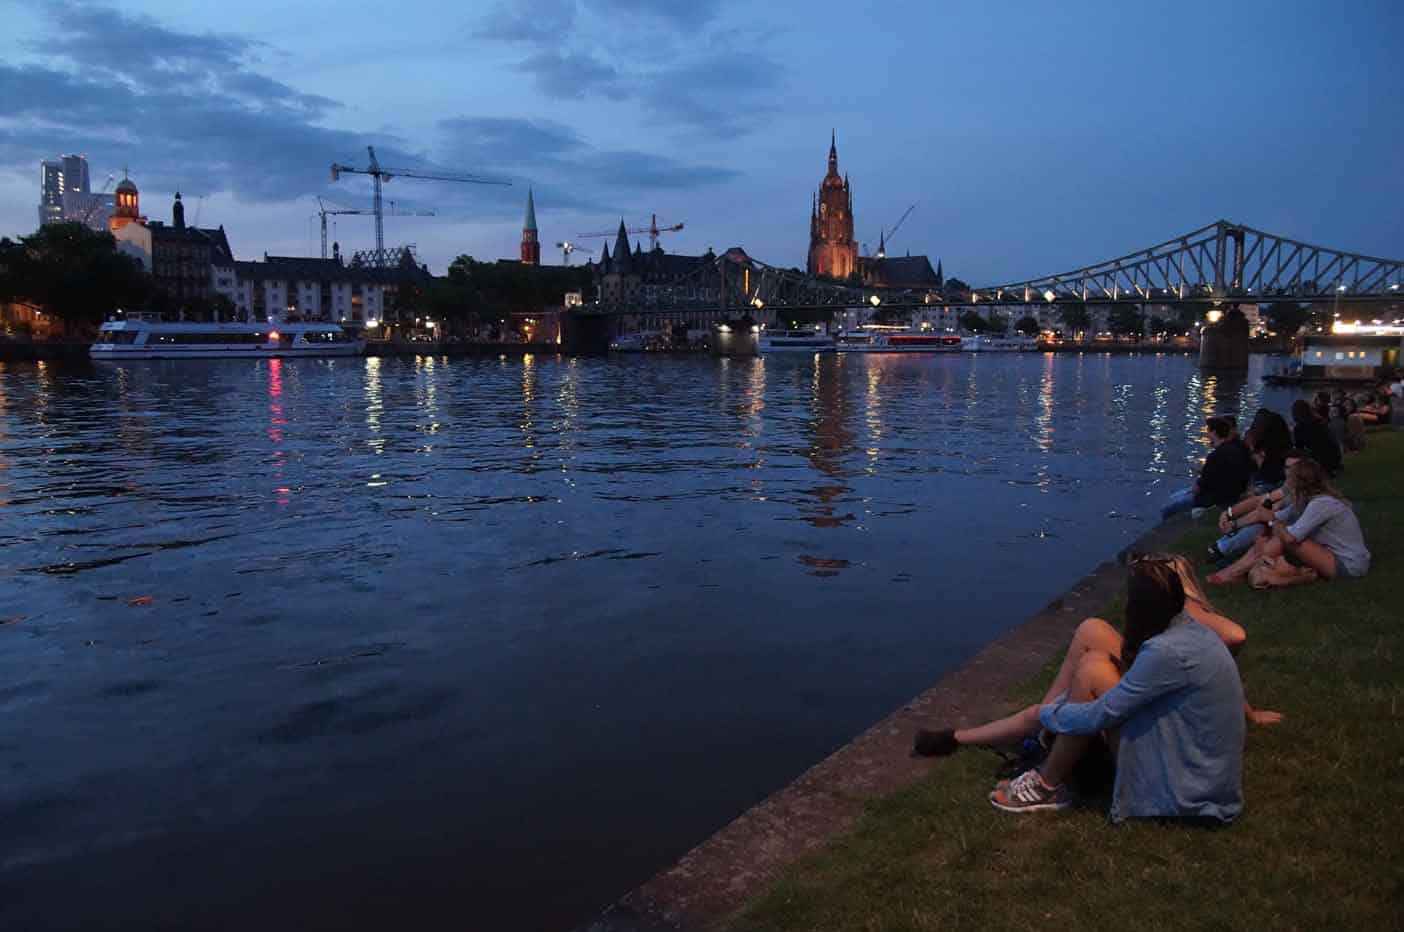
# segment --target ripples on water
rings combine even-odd
[[[0,877],[31,891],[61,886],[70,864],[107,879],[118,914],[145,914],[157,899],[145,870],[170,873],[164,908],[198,926],[198,905],[246,875],[300,885],[306,900],[349,923],[441,913],[470,874],[488,920],[513,926],[568,925],[603,904],[932,681],[1149,526],[1162,496],[1185,482],[1203,453],[1202,418],[1216,411],[1251,414],[1263,395],[1260,377],[1203,376],[1184,356],[963,356],[939,357],[310,360],[85,368],[0,364],[0,764],[0,819],[6,826]],[[208,862],[214,844],[241,865],[233,882]],[[251,919],[268,913],[276,893],[242,899]],[[401,895],[380,897],[386,870]]]

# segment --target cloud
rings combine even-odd
[[[600,60],[589,52],[539,48],[529,54],[517,67],[535,78],[539,90],[551,96],[579,99],[591,94],[620,98],[630,95],[628,83],[620,71]]]
[[[695,188],[732,178],[732,171],[649,153],[603,151],[571,128],[552,121],[465,115],[442,119],[429,138],[411,143],[386,133],[369,135],[329,126],[340,106],[336,100],[302,92],[263,71],[261,61],[278,53],[275,48],[234,35],[182,32],[108,6],[83,4],[73,7],[50,7],[49,31],[29,45],[37,60],[0,62],[0,164],[29,170],[38,159],[65,150],[89,155],[96,177],[126,164],[142,188],[204,194],[229,190],[245,202],[272,203],[320,194],[344,200],[365,200],[365,178],[347,177],[333,185],[327,169],[331,161],[364,165],[366,144],[374,144],[383,165],[443,172],[462,168],[497,175],[496,166],[512,166],[514,181],[556,194],[555,204],[593,210],[611,198],[622,199],[628,191]],[[524,194],[519,188],[427,183],[392,186],[404,206],[461,207],[474,218],[516,216]],[[577,52],[565,51],[552,66],[562,81],[591,67]],[[547,2],[560,18],[574,16],[572,1]],[[603,64],[593,75],[604,85],[619,75]],[[531,35],[506,20],[495,27],[501,34]]]
[[[749,11],[743,20],[727,22],[724,0],[553,0],[545,20],[569,24],[561,29],[526,15],[517,7],[501,2],[482,19],[475,35],[520,49],[523,56],[515,66],[532,77],[537,90],[553,98],[594,99],[641,104],[653,119],[691,132],[733,136],[748,132],[775,109],[773,104],[784,81],[785,68],[764,52],[771,31],[756,26]]]
[[[577,11],[575,0],[535,0],[529,7],[514,3],[500,2],[485,16],[473,33],[475,37],[502,41],[547,42],[571,29],[575,23]]]

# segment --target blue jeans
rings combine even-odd
[[[1172,516],[1196,508],[1195,501],[1196,493],[1194,487],[1189,487],[1171,495],[1162,507],[1162,521]]]
[[[1260,524],[1252,524],[1241,528],[1218,539],[1215,544],[1220,553],[1226,558],[1234,558],[1247,551],[1265,528]]]

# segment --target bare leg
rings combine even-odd
[[[1107,655],[1089,654],[1078,668],[1073,680],[1070,698],[1071,702],[1089,702],[1115,686],[1120,678],[1120,671]],[[1057,787],[1066,779],[1079,759],[1083,756],[1091,742],[1096,739],[1095,735],[1067,735],[1059,734],[1047,758],[1039,770],[1046,784]]]
[[[1208,577],[1206,581],[1212,584],[1224,584],[1242,579],[1255,566],[1265,558],[1281,556],[1282,552],[1281,542],[1272,537],[1263,537],[1258,540],[1249,551],[1231,565]]]
[[[1294,545],[1289,545],[1286,549],[1287,553],[1305,566],[1315,571],[1318,576],[1325,579],[1334,579],[1336,575],[1336,561],[1333,553],[1327,548],[1311,540],[1303,540]]]
[[[969,729],[959,729],[955,731],[955,739],[961,745],[980,745],[989,746],[1011,744],[1038,732],[1040,726],[1038,716],[1040,705],[1032,705],[1021,711],[1005,718]]]
[[[1119,657],[1122,649],[1122,635],[1104,619],[1092,617],[1085,620],[1079,625],[1075,632],[1057,675],[1043,697],[1043,704],[1048,704],[1069,691],[1074,674],[1086,654],[1091,650]]]
[[[1265,560],[1250,573],[1250,579],[1254,585],[1263,588],[1282,588],[1315,582],[1321,578],[1315,570],[1309,567],[1297,567],[1283,558],[1272,560]]]

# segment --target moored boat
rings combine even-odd
[[[93,360],[197,359],[323,356],[359,356],[365,351],[365,341],[333,323],[208,323],[163,321],[134,313],[129,319],[104,322],[88,352]]]
[[[999,336],[977,335],[962,338],[962,350],[968,352],[1027,352],[1036,350],[1038,346],[1037,340],[1031,337],[1021,336]]]
[[[838,336],[836,348],[842,352],[893,353],[922,353],[959,352],[962,347],[961,337],[955,333],[936,332],[897,327],[870,326],[858,329],[842,331]]]
[[[803,353],[830,352],[834,351],[835,345],[833,338],[824,333],[809,329],[791,330],[778,330],[762,329],[757,339],[757,349],[760,354],[783,353]]]

